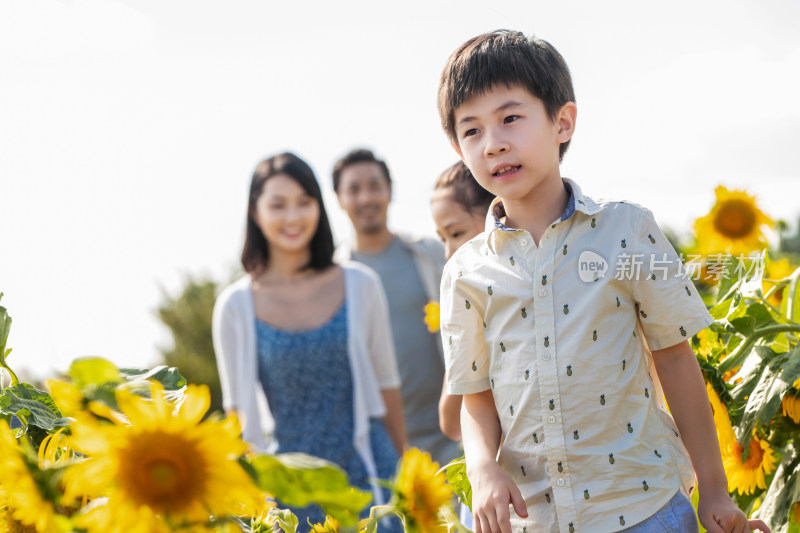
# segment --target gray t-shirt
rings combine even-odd
[[[438,404],[444,378],[444,365],[435,343],[441,342],[438,333],[430,334],[424,322],[424,307],[428,302],[421,277],[416,267],[412,253],[404,247],[400,239],[396,237],[382,253],[366,254],[352,251],[352,259],[370,267],[380,276],[387,298],[397,360],[402,386],[405,419],[410,445],[430,452],[434,460],[444,465],[460,454],[458,444],[442,434],[439,428]]]

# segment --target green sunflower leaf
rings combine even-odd
[[[372,494],[351,486],[344,471],[336,465],[325,460],[301,453],[288,453],[271,456],[267,455],[257,456],[251,463],[256,473],[256,481],[259,488],[274,495],[283,504],[294,507],[303,507],[315,502],[328,514],[337,520],[343,526],[352,526],[358,522],[360,512],[372,501]]]

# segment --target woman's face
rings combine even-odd
[[[307,250],[319,224],[320,214],[320,206],[316,199],[308,194],[297,181],[285,174],[280,174],[267,179],[255,206],[254,221],[261,230],[269,246],[271,253],[297,253]]]
[[[464,206],[452,199],[452,195],[449,188],[435,190],[431,200],[432,215],[436,226],[436,230],[445,247],[446,257],[450,258],[460,246],[483,231],[485,222],[485,214],[466,210]]]

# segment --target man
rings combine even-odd
[[[392,233],[387,226],[387,212],[392,194],[391,177],[386,163],[376,158],[370,150],[356,149],[347,154],[336,163],[333,170],[333,183],[340,205],[348,215],[355,229],[355,239],[350,243],[340,246],[336,255],[339,261],[353,260],[364,264],[376,271],[381,278],[388,300],[393,337],[402,384],[402,393],[408,438],[410,445],[430,452],[434,460],[444,465],[460,455],[458,444],[444,436],[439,429],[438,406],[444,373],[442,348],[438,333],[430,334],[424,322],[424,307],[429,301],[439,301],[439,287],[445,256],[442,245],[437,240]]]

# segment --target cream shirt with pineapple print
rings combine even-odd
[[[450,394],[469,394],[491,389],[504,437],[498,461],[522,490],[530,518],[520,519],[512,512],[513,531],[608,532],[625,529],[651,516],[680,490],[690,494],[694,479],[688,455],[664,401],[649,349],[663,349],[686,340],[713,322],[675,252],[647,209],[624,202],[596,202],[585,196],[573,181],[564,179],[573,208],[547,229],[537,247],[528,232],[504,227],[501,199],[495,200],[487,215],[486,231],[461,247],[446,265],[441,286],[441,325]]]

